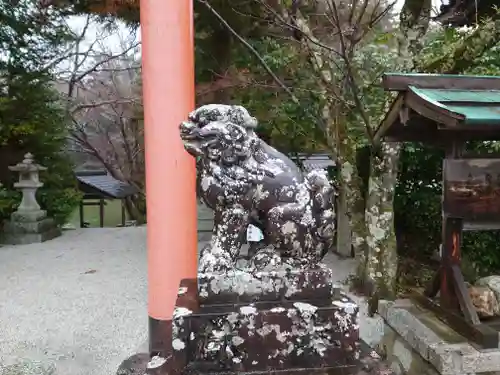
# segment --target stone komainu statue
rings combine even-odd
[[[287,157],[261,140],[254,131],[258,122],[242,106],[216,105],[205,105],[190,113],[188,119],[180,125],[180,134],[186,150],[197,159],[197,186],[199,196],[215,213],[213,234],[211,244],[205,247],[200,254],[199,273],[220,272],[234,268],[249,224],[257,226],[263,233],[265,246],[253,256],[250,264],[258,270],[272,269],[285,261],[295,266],[314,266],[333,243],[334,233],[334,190],[324,171],[316,170],[304,176],[295,164]]]

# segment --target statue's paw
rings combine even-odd
[[[283,263],[285,264],[291,268],[301,269],[306,268],[314,268],[314,265],[317,264],[317,257],[311,254],[311,255],[307,256],[303,256],[296,258],[287,258],[285,262]]]
[[[274,270],[279,267],[282,263],[281,257],[277,251],[271,246],[269,246],[260,250],[254,255],[250,261],[250,267],[258,271],[270,271]]]
[[[199,273],[223,273],[233,268],[233,262],[228,253],[219,253],[215,254],[209,251],[205,251],[202,255],[199,262]]]

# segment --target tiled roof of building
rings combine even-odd
[[[81,191],[88,194],[92,194],[102,196],[103,198],[122,199],[140,192],[137,188],[125,182],[116,179],[105,172],[101,171],[85,171],[83,172],[76,172],[76,177],[79,183]]]
[[[321,169],[325,170],[329,167],[333,167],[337,164],[333,161],[328,154],[324,153],[319,154],[298,154],[298,157],[301,162],[303,169],[307,172],[314,170]],[[292,161],[293,159],[296,163],[296,157],[292,157]]]

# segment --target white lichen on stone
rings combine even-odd
[[[231,340],[233,345],[238,346],[244,343],[245,340],[242,337],[238,336],[233,336]]]
[[[166,359],[160,356],[153,356],[147,364],[147,369],[155,369],[160,367],[164,364],[166,363]]]
[[[182,307],[177,307],[174,309],[173,318],[174,319],[175,319],[190,315],[192,314],[192,311],[186,308]]]
[[[338,300],[333,301],[332,304],[338,307],[346,313],[349,314],[355,314],[356,311],[358,307],[356,304],[348,301],[349,300],[345,301],[347,299],[344,299],[340,301]]]
[[[274,307],[276,308],[272,308],[270,311],[274,313],[281,313],[286,311],[286,309],[282,307]]]
[[[240,313],[244,315],[257,315],[257,310],[255,307],[251,306],[242,306],[244,307],[240,307]]]
[[[308,303],[300,302],[294,302],[293,304],[297,309],[303,317],[304,316],[311,316],[315,314],[318,308],[318,307]]]
[[[224,338],[225,336],[225,332],[223,331],[217,330],[213,330],[212,333],[212,337],[217,340],[220,340]]]
[[[175,338],[172,342],[172,348],[177,351],[179,351],[185,349],[186,346],[184,342],[178,338]]]

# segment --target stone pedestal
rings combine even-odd
[[[54,238],[61,235],[61,230],[57,226],[53,219],[47,217],[46,211],[41,210],[36,198],[36,190],[44,185],[39,180],[38,172],[46,169],[46,168],[34,163],[33,155],[27,153],[23,162],[9,168],[11,171],[19,172],[19,181],[13,185],[23,193],[22,200],[17,210],[11,216],[10,220],[4,223],[2,238],[2,243],[17,245],[43,242]]]
[[[53,219],[46,217],[46,212],[42,210],[36,211],[17,211],[12,214],[10,221],[5,222],[3,227],[2,242],[6,244],[16,245],[21,244],[40,243],[52,239],[61,235],[61,230],[58,228]]]
[[[199,280],[182,280],[172,322],[173,327],[172,344],[175,368],[202,373],[238,373],[299,372],[308,373],[315,370],[341,369],[345,375],[359,370],[360,358],[360,343],[358,335],[358,307],[342,292],[331,284],[330,270],[321,266],[315,269],[285,270],[253,273],[242,270],[232,271],[224,275],[200,275]]]
[[[409,346],[436,369],[437,373],[444,375],[474,375],[478,374],[491,375],[500,373],[500,348],[483,348],[456,332],[432,311],[409,299],[393,301],[379,301],[378,312],[386,322],[402,339]]]
[[[116,375],[156,375],[187,374],[212,375],[260,374],[383,375],[395,375],[387,363],[371,348],[359,338],[358,307],[348,296],[332,283],[332,271],[323,265],[303,269],[279,267],[272,271],[260,272],[242,269],[230,271],[225,274],[199,274],[198,279],[183,280],[180,285],[172,321],[171,347],[163,354],[153,353],[149,356],[142,354],[132,356],[122,363]]]

